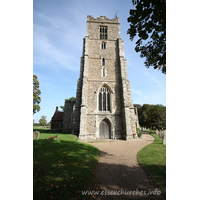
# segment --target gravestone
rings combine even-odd
[[[157,128],[155,132],[157,133],[155,134],[159,134],[159,132]]]
[[[163,130],[164,136],[163,140],[163,144],[166,144],[166,130]]]
[[[166,144],[166,135],[164,135],[163,144],[167,145]]]
[[[166,144],[166,130],[163,130],[159,132],[159,137],[162,141],[163,139],[163,144]]]
[[[159,133],[159,137],[162,141],[164,138],[165,132],[161,130],[162,131],[159,131],[158,135]]]
[[[39,131],[35,131],[34,133],[33,131],[33,139],[39,139],[39,134],[40,132]]]

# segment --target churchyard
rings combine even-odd
[[[80,194],[82,190],[93,190],[96,184],[95,171],[97,166],[99,155],[99,150],[91,145],[79,142],[77,137],[75,135],[67,134],[63,134],[56,131],[52,133],[44,132],[46,130],[39,128],[41,129],[35,129],[32,131],[40,131],[39,139],[33,139],[33,193],[34,199],[79,199],[77,198],[86,199],[90,197],[86,196],[84,197]],[[46,138],[53,138],[47,140]],[[56,139],[56,134],[58,136]]]
[[[138,152],[137,159],[138,157],[138,161],[142,167],[146,172],[159,187],[161,189],[162,193],[162,194],[166,194],[166,144],[166,139],[165,141],[162,139],[166,138],[166,131],[159,131],[161,132],[150,131],[150,136],[151,134],[154,138],[155,139],[154,142],[146,146]],[[160,136],[159,138],[159,134],[160,132]]]
[[[34,132],[39,131],[39,139],[33,139],[33,191],[34,199],[80,199],[90,199],[90,196],[82,196],[81,191],[86,190],[97,190],[98,181],[96,178],[96,173],[99,156],[99,151],[97,148],[86,143],[79,142],[77,136],[70,134],[58,132],[47,132],[47,129],[39,127],[41,128],[33,129]],[[155,138],[154,142],[140,150],[137,156],[139,163],[146,172],[158,186],[165,196],[166,190],[166,145],[163,145],[163,142],[155,132],[151,131],[150,134]],[[164,138],[164,134],[160,136]]]

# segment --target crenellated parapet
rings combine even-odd
[[[88,15],[87,17],[87,21],[90,22],[96,22],[100,23],[98,22],[107,23],[119,23],[119,18],[118,17],[111,19],[107,18],[106,16],[102,16],[95,18],[91,17],[93,16]]]

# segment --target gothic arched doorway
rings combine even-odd
[[[99,138],[102,139],[111,139],[111,128],[110,124],[108,120],[105,119],[101,121],[99,128]]]

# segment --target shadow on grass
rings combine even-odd
[[[69,134],[71,133],[64,132],[57,130],[50,130],[42,128],[35,128],[34,127],[33,132],[36,131],[40,131],[38,132],[48,134],[52,133],[65,134]]]
[[[72,135],[61,135],[62,139],[52,140],[38,139],[40,140],[33,140],[33,153],[34,151],[33,160],[33,199],[91,199],[92,195],[82,195],[82,191],[102,190],[102,188],[98,188],[96,184],[97,182],[95,177],[99,155],[99,150],[93,146],[85,143],[78,142],[76,137]],[[100,184],[104,186],[108,190],[116,191],[116,186],[125,191],[144,190],[151,191],[156,188],[160,189],[160,186],[156,186],[154,182],[149,178],[141,167],[131,167],[123,165],[103,163],[99,163],[98,167],[97,176]],[[132,198],[137,199],[166,199],[162,196],[146,195],[148,196],[128,196],[125,195],[116,197],[126,199]],[[114,158],[113,154],[109,154],[101,150],[100,155],[109,159]],[[163,171],[164,170],[163,166],[153,165],[148,166],[156,171],[159,170]],[[113,199],[117,196],[98,196],[101,199]]]
[[[139,199],[150,200],[148,199],[155,200],[162,200],[166,199],[166,194],[162,192],[160,192],[161,188],[166,187],[161,185],[156,185],[155,183],[146,173],[140,166],[136,166],[132,167],[125,165],[121,165],[112,163],[99,163],[97,174],[97,177],[99,182],[99,186],[98,191],[114,191],[112,192],[120,191],[121,194],[119,195],[98,196],[98,199]],[[155,168],[157,171],[157,167],[159,168],[163,168],[164,166],[151,165],[151,168]],[[106,156],[110,156],[105,153],[106,152],[101,152],[101,155]],[[121,191],[122,189],[123,193]],[[143,194],[146,193],[146,195]]]
[[[98,162],[98,157],[99,153],[98,149],[90,145],[81,143],[71,139],[71,141],[59,140],[33,140],[33,153],[34,151],[33,160],[33,193],[34,199],[72,199],[79,198],[81,190],[92,190],[92,188],[95,184],[95,177],[94,173]],[[81,198],[86,200],[87,198]]]

